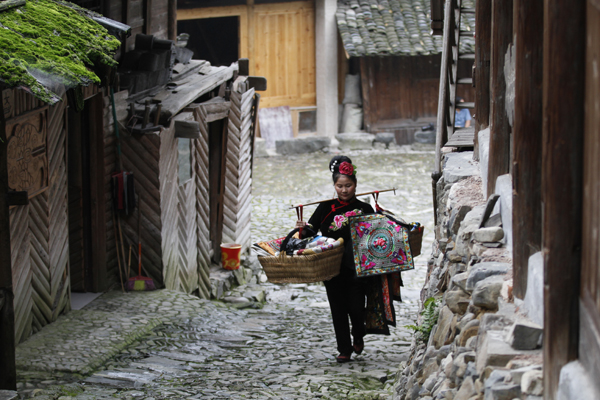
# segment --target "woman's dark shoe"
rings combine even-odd
[[[351,361],[351,355],[341,353],[336,357],[336,361],[339,363],[345,363]]]
[[[364,341],[361,337],[361,339],[355,340],[353,345],[353,349],[356,354],[359,355],[361,354],[364,348]]]

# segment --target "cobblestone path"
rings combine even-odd
[[[203,300],[188,295],[166,290],[128,293],[108,292],[83,309],[105,319],[94,333],[110,336],[122,326],[124,318],[134,324],[138,321],[150,321],[132,343],[90,376],[82,377],[68,373],[20,372],[20,396],[43,399],[146,399],[391,399],[391,388],[400,363],[408,357],[412,334],[405,326],[414,322],[418,308],[418,293],[423,283],[426,259],[432,234],[426,231],[423,250],[426,255],[416,258],[417,269],[404,274],[403,303],[396,303],[398,322],[390,336],[368,335],[365,339],[365,352],[348,364],[337,364],[334,335],[324,285],[280,285],[252,283],[238,288],[226,295],[233,297],[262,292],[267,296],[264,305],[243,303],[237,304]],[[290,204],[331,197],[333,190],[327,168],[330,155],[319,154],[303,157],[257,159],[254,172],[253,239],[260,240],[283,236],[294,226],[295,212],[289,209]],[[381,195],[381,205],[409,221],[421,221],[427,228],[432,226],[430,171],[432,153],[408,153],[397,150],[350,154],[359,171],[359,191],[398,187],[398,196]],[[78,360],[103,349],[95,349],[93,342],[83,341],[81,352],[62,362],[75,364]],[[32,365],[43,356],[32,353],[25,357]],[[68,331],[58,334],[75,338],[80,333]],[[39,340],[53,341],[52,337],[39,336]],[[26,353],[27,347],[22,345],[20,351]],[[313,210],[307,208],[307,218]]]

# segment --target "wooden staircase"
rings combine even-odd
[[[461,14],[475,14],[475,8],[461,8],[462,0],[447,0],[444,12],[443,29],[443,44],[437,121],[435,175],[439,175],[441,171],[441,147],[454,147],[467,150],[474,148],[474,130],[473,126],[466,128],[454,128],[456,107],[457,85],[473,85],[473,80],[471,76],[459,76],[459,64],[464,63],[473,64],[475,57],[475,53],[460,53],[459,46],[461,38],[472,37],[474,32],[461,29]],[[475,106],[473,102],[462,102],[459,107],[473,110]]]

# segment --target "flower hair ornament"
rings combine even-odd
[[[357,167],[354,165],[348,162],[344,161],[345,162],[340,163],[338,170],[340,174],[351,176],[356,174]]]

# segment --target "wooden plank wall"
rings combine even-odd
[[[249,56],[253,67],[250,73],[254,75],[266,77],[268,82],[267,92],[261,93],[261,107],[265,108],[287,105],[293,107],[316,105],[316,81],[315,72],[316,68],[315,31],[315,13],[313,0],[297,2],[276,4],[265,4],[254,6],[253,14],[254,22],[254,35],[248,40],[252,42],[253,52]]]
[[[541,249],[542,218],[541,195],[542,107],[542,47],[539,42],[543,31],[543,21],[539,16],[543,14],[543,0],[515,0],[514,5],[514,30],[516,57],[515,64],[515,117],[513,127],[513,168],[513,279],[514,283],[513,292],[516,297],[523,299],[527,288],[528,262],[530,255]]]
[[[250,58],[250,75],[265,76],[268,82],[268,88],[266,92],[261,93],[260,107],[265,108],[282,106],[299,107],[316,105],[316,94],[315,17],[314,0],[279,3],[186,9],[177,10],[177,20],[189,20],[206,18],[239,17],[239,58]]]
[[[583,217],[581,296],[580,305],[581,317],[579,348],[579,357],[585,369],[589,372],[590,376],[600,377],[600,239],[596,233],[600,224],[600,214],[598,205],[600,198],[600,116],[596,110],[596,106],[600,101],[600,78],[596,70],[597,63],[600,58],[600,6],[597,2],[588,0],[586,12],[587,24],[587,35],[585,85],[585,125],[584,150]],[[596,390],[600,393],[600,382],[594,380]]]
[[[169,289],[177,289],[180,285],[179,281],[178,260],[179,256],[178,245],[178,159],[178,149],[174,126],[176,119],[183,118],[179,115],[172,119],[169,128],[162,131],[160,135],[160,156],[158,166],[157,177],[160,170],[160,209],[157,213],[160,217],[162,224],[162,238],[161,242],[162,252],[162,260],[164,280],[165,287]]]
[[[229,114],[227,154],[225,183],[223,243],[237,243],[242,245],[242,251],[247,251],[251,244],[250,226],[251,210],[251,130],[253,101],[255,92],[251,89],[243,93],[233,90],[230,97],[231,109]]]
[[[117,140],[114,128],[112,109],[109,95],[104,95],[104,102],[104,175],[105,211],[104,216],[106,227],[106,255],[107,287],[113,287],[120,286],[115,235],[116,226],[113,226],[113,214],[111,202],[112,197],[111,190],[111,174],[119,169],[117,153]],[[124,125],[127,119],[127,104],[126,100],[128,96],[128,91],[122,91],[114,94],[115,103],[117,116],[117,120]],[[135,265],[135,261],[131,262]]]
[[[194,140],[195,160],[194,165],[196,205],[197,245],[197,254],[199,296],[206,299],[210,298],[211,289],[210,276],[211,259],[213,254],[212,245],[210,238],[210,224],[209,171],[208,167],[209,159],[209,135],[206,112],[204,108],[199,107],[194,110],[195,120],[200,123],[201,136],[199,140]]]
[[[47,324],[56,320],[61,313],[70,309],[68,242],[66,136],[66,96],[62,96],[64,100],[47,109],[47,143],[49,167],[49,186],[46,191],[32,198],[29,205],[13,207],[10,211],[12,265],[15,300],[15,338],[18,344]],[[24,91],[14,90],[14,116],[22,115],[43,105]]]
[[[361,80],[365,129],[370,133],[376,124],[385,121],[436,117],[438,105],[439,82],[441,55],[434,56],[396,57],[360,57]],[[471,102],[474,98],[474,89],[465,85],[459,85],[458,95]],[[464,71],[460,71],[461,76],[469,75]]]
[[[168,288],[188,293],[193,293],[198,289],[199,281],[198,271],[197,230],[197,219],[192,217],[196,212],[196,180],[194,174],[194,168],[192,168],[192,176],[190,180],[182,184],[176,177],[177,188],[177,234],[176,238],[177,242],[177,265],[165,264],[165,271],[175,267],[177,271],[173,284],[167,281]],[[189,121],[194,120],[194,112],[183,112],[175,117],[174,120],[185,120]],[[178,139],[175,139],[175,157],[177,162],[178,149],[177,144]],[[195,165],[195,155],[192,151],[192,165]],[[165,275],[170,277],[171,273],[165,273]],[[177,171],[178,164],[175,164],[175,170]],[[193,146],[192,142],[189,146]],[[164,248],[164,252],[168,251]]]
[[[490,114],[489,118],[490,128],[489,161],[487,183],[487,193],[494,193],[497,177],[510,172],[511,164],[511,129],[506,112],[505,94],[506,90],[506,83],[504,71],[506,52],[513,39],[513,2],[508,1],[492,1],[492,34],[490,76]]]
[[[544,341],[543,345],[544,369],[544,399],[555,399],[562,366],[578,358],[579,322],[579,305],[581,260],[583,169],[584,114],[585,79],[586,23],[586,2],[574,2],[566,0],[545,0],[544,5],[543,58],[543,105],[542,168],[543,230],[542,234],[545,275],[544,280]]]
[[[160,216],[163,211],[161,203],[163,199],[163,183],[160,179],[159,166],[161,161],[162,145],[160,135],[147,134],[139,137],[130,137],[122,138],[123,168],[134,173],[135,188],[141,207],[140,211],[141,221],[140,227],[142,248],[142,274],[151,277],[159,288],[164,284],[163,270],[164,256],[164,239],[165,219]],[[121,226],[126,251],[130,243],[133,247],[132,266],[131,275],[137,275],[138,211],[137,206],[135,211],[129,216],[121,218]],[[168,237],[172,239],[176,220],[171,212],[172,221],[167,221],[170,228]],[[176,203],[177,199],[176,192],[170,194],[169,207]],[[173,253],[174,249],[170,249],[169,254]],[[175,185],[168,185],[169,189]]]
[[[118,0],[108,2],[106,9],[106,17],[119,21],[131,26],[131,35],[126,41],[126,45],[127,51],[133,50],[135,42],[135,35],[142,33],[154,35],[160,39],[168,39],[169,19],[169,2],[175,0]]]

